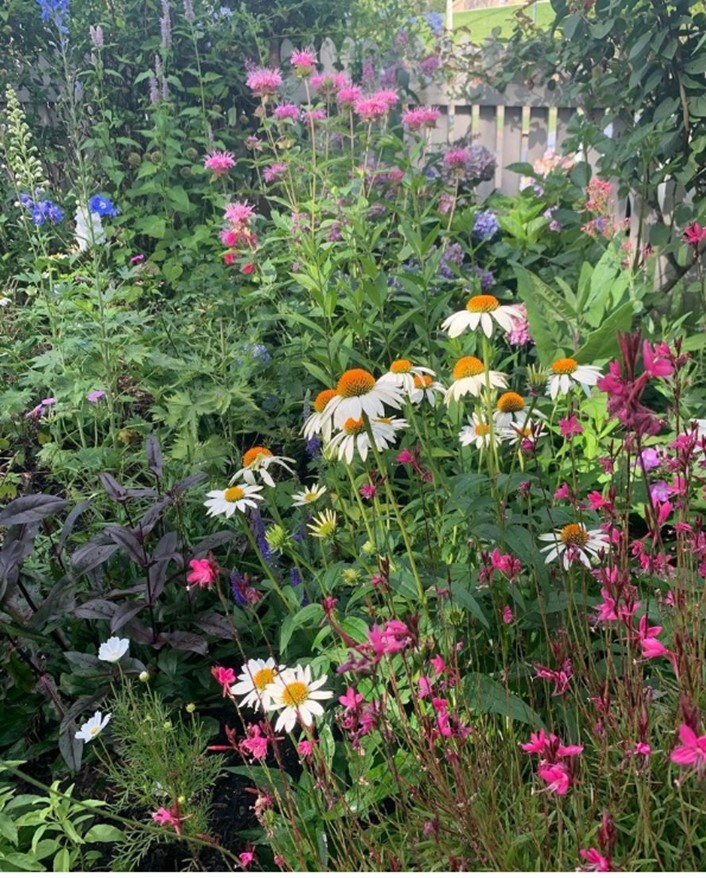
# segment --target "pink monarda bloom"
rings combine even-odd
[[[326,111],[322,108],[314,108],[316,109],[305,110],[302,114],[302,118],[305,122],[310,123],[317,121],[324,121],[327,117]]]
[[[326,73],[324,74],[318,74],[311,77],[310,82],[311,86],[324,96],[335,96],[338,91],[351,85],[349,78],[344,73]]]
[[[275,107],[272,116],[277,120],[287,120],[298,121],[300,117],[300,111],[297,105],[289,103],[290,104],[281,104]]]
[[[447,170],[456,171],[464,171],[470,159],[470,154],[467,148],[461,147],[450,149],[446,152],[443,159],[443,163]]]
[[[587,872],[613,872],[615,869],[611,862],[609,857],[604,856],[595,848],[589,849],[581,849],[579,852],[581,857],[588,862],[581,867],[576,871]]]
[[[362,91],[360,87],[355,85],[348,85],[338,90],[336,96],[336,100],[340,109],[348,109],[352,108],[356,101],[362,97]]]
[[[372,95],[359,98],[353,105],[354,112],[363,120],[373,122],[386,116],[392,108],[399,100],[397,93],[391,90],[380,90]]]
[[[235,228],[238,229],[250,224],[255,214],[255,209],[247,201],[241,202],[240,201],[227,204],[224,214],[224,218]]]
[[[419,131],[423,128],[434,128],[441,114],[439,110],[434,107],[418,107],[407,111],[402,114],[402,123],[411,131]]]
[[[190,572],[186,578],[187,584],[187,591],[196,586],[203,589],[209,589],[218,578],[219,570],[217,565],[212,559],[194,559],[189,562]]]
[[[290,57],[290,62],[297,76],[304,77],[311,75],[315,69],[317,61],[315,52],[311,50],[295,50]]]
[[[288,166],[284,163],[274,163],[263,170],[263,179],[268,184],[278,182],[282,180],[287,171]]]
[[[228,173],[236,164],[234,156],[231,152],[221,151],[213,151],[204,158],[204,167],[212,173],[215,177],[219,177]]]
[[[694,766],[699,773],[703,773],[706,768],[706,736],[698,736],[692,728],[685,724],[681,724],[679,730],[679,737],[682,744],[674,748],[670,756],[670,760],[674,763],[680,765],[687,765]]]
[[[262,98],[273,95],[282,84],[282,77],[280,71],[276,69],[259,68],[249,74],[246,80],[246,84],[250,89],[254,95]]]

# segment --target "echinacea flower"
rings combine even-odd
[[[327,489],[325,486],[320,486],[316,482],[306,490],[292,495],[293,506],[305,506],[315,502],[326,493]]]
[[[494,416],[495,425],[500,428],[509,428],[515,425],[522,427],[526,423],[529,413],[524,398],[519,394],[512,391],[508,391],[500,396],[497,401]]]
[[[312,522],[306,526],[310,534],[315,538],[323,540],[331,538],[334,534],[337,528],[337,514],[332,510],[328,509],[318,515],[313,517]]]
[[[456,312],[444,321],[441,325],[442,330],[447,331],[450,338],[455,338],[467,329],[475,330],[479,327],[489,339],[493,333],[493,321],[504,330],[508,332],[514,327],[514,322],[522,316],[517,307],[510,305],[501,305],[499,301],[495,296],[488,294],[481,294],[469,298],[463,311]]]
[[[214,150],[205,157],[204,162],[205,169],[210,171],[215,177],[219,177],[228,173],[236,164],[235,159],[232,153],[227,151],[220,151]]]
[[[270,709],[270,697],[271,687],[284,666],[278,665],[272,656],[266,660],[260,659],[250,659],[242,667],[237,679],[229,688],[230,696],[244,696],[239,703],[239,707],[251,707],[266,710]]]
[[[389,382],[403,389],[408,396],[415,390],[415,378],[427,375],[435,378],[435,374],[432,369],[420,366],[416,366],[408,359],[397,359],[392,362],[388,372],[383,375],[380,380]]]
[[[587,568],[591,568],[590,556],[597,559],[600,552],[608,548],[611,540],[599,529],[588,530],[580,523],[570,523],[556,531],[539,535],[538,540],[551,542],[553,545],[542,547],[541,552],[548,552],[544,562],[548,564],[560,557],[564,568],[567,571],[572,561],[577,560]]]
[[[96,711],[92,717],[82,725],[79,731],[75,733],[74,737],[87,743],[97,737],[106,726],[111,718],[111,713],[107,713],[104,718],[100,711]]]
[[[334,427],[341,429],[348,419],[358,420],[365,414],[370,420],[384,416],[385,405],[399,409],[402,402],[402,391],[394,385],[382,379],[376,380],[371,373],[363,369],[356,368],[345,371],[337,383],[336,394],[328,403],[322,414],[322,420],[331,419]]]
[[[507,384],[505,376],[500,372],[489,370],[486,378],[486,371],[484,363],[478,358],[471,356],[459,358],[454,367],[452,373],[454,380],[446,392],[444,400],[447,405],[451,400],[457,401],[462,397],[470,393],[475,396],[480,396],[482,390],[497,387],[505,388]]]
[[[349,418],[344,424],[341,431],[332,438],[324,449],[325,456],[336,452],[339,460],[345,460],[348,464],[352,463],[354,453],[356,449],[362,460],[366,460],[371,446],[370,437],[362,418]],[[381,451],[386,450],[395,439],[396,433],[409,426],[405,420],[397,418],[373,418],[369,422],[377,450]]]
[[[327,389],[320,392],[317,396],[313,404],[314,411],[307,419],[303,428],[303,434],[305,439],[309,440],[320,433],[325,442],[329,440],[332,432],[332,420],[328,417],[324,417],[324,412],[328,404],[337,394],[337,389]]]
[[[502,442],[505,437],[500,431],[493,430],[488,422],[479,417],[476,413],[473,413],[472,418],[467,425],[463,427],[459,434],[459,440],[461,445],[465,446],[473,444],[480,450],[487,449],[491,444],[492,440],[496,447]]]
[[[431,375],[427,374],[421,375],[414,375],[414,389],[410,392],[409,397],[411,403],[416,405],[426,399],[431,405],[435,405],[437,394],[446,394],[446,387],[439,382],[432,379]]]
[[[129,639],[125,638],[120,638],[113,636],[100,645],[98,656],[100,660],[112,663],[117,663],[128,650],[130,645]]]
[[[208,510],[209,517],[223,514],[227,518],[232,517],[236,511],[243,513],[249,508],[255,508],[264,499],[261,495],[262,487],[248,484],[233,485],[223,490],[210,491],[207,495],[209,499],[204,504]]]
[[[274,455],[270,449],[260,446],[256,446],[246,451],[242,458],[242,468],[235,473],[231,481],[236,481],[241,478],[249,485],[256,485],[258,476],[268,487],[275,488],[275,483],[269,472],[270,466],[275,465],[279,466],[291,473],[294,473],[287,463],[294,463],[293,459]]]
[[[596,384],[601,377],[601,371],[597,367],[580,365],[574,358],[566,357],[554,361],[549,368],[550,376],[547,383],[547,392],[553,400],[559,395],[568,393],[572,385],[580,385],[588,397],[590,393],[590,387]]]
[[[304,727],[312,726],[315,716],[322,716],[325,710],[319,702],[333,697],[333,691],[320,689],[328,680],[325,675],[312,682],[310,666],[304,667],[298,666],[293,669],[286,668],[280,673],[269,691],[270,697],[270,710],[274,709],[282,711],[275,725],[275,731],[291,732],[298,721]]]

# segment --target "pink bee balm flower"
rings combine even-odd
[[[568,418],[560,419],[559,424],[561,435],[566,439],[571,439],[583,433],[583,428],[579,422],[575,414],[571,414]]]
[[[278,120],[289,119],[296,122],[300,117],[300,111],[298,106],[290,103],[291,104],[281,104],[275,107],[273,111],[273,117]]]
[[[223,697],[229,697],[230,693],[228,688],[236,682],[236,677],[234,669],[221,666],[214,666],[211,670],[211,674],[222,687]]]
[[[311,123],[317,121],[322,121],[326,119],[327,115],[325,110],[321,108],[317,108],[315,109],[307,110],[302,113],[302,117],[304,121]]]
[[[217,151],[213,151],[204,158],[204,167],[217,177],[227,174],[236,164],[234,156],[231,152]]]
[[[294,68],[297,76],[304,77],[311,75],[316,67],[316,53],[310,50],[295,50],[290,57],[290,63]]]
[[[328,73],[326,74],[318,74],[311,77],[310,82],[311,86],[317,90],[322,95],[334,96],[340,89],[348,87],[351,85],[349,78],[344,73]]]
[[[249,74],[246,80],[246,84],[251,90],[255,96],[266,97],[275,94],[277,90],[282,84],[281,72],[277,69],[260,68],[255,70]]]
[[[682,745],[675,747],[670,756],[670,759],[673,763],[681,765],[693,765],[699,772],[703,772],[706,767],[706,736],[697,736],[693,729],[686,724],[682,724],[679,729],[679,737]]]
[[[263,170],[263,178],[265,182],[269,184],[278,182],[283,178],[287,171],[288,166],[284,163],[274,163]]]
[[[313,743],[309,740],[303,740],[298,743],[297,747],[297,751],[300,756],[304,758],[310,758],[313,753]]]
[[[538,776],[548,785],[545,791],[555,793],[560,796],[566,795],[570,785],[570,776],[565,766],[561,763],[553,764],[541,765],[537,771]]]
[[[609,858],[603,855],[596,848],[582,849],[579,852],[581,857],[588,862],[577,871],[587,872],[591,871],[596,872],[611,872],[615,870]]]
[[[394,104],[398,102],[399,98],[394,91],[383,90],[369,96],[364,96],[355,101],[353,105],[354,112],[364,120],[370,122],[378,120],[387,115]]]
[[[255,208],[246,201],[242,202],[237,202],[229,203],[226,207],[224,214],[224,218],[233,226],[237,229],[249,225],[255,214]]]
[[[419,107],[407,111],[402,114],[402,122],[410,131],[418,131],[425,127],[428,128],[434,128],[441,114],[439,110],[434,107]]]
[[[190,590],[193,586],[197,585],[201,588],[208,589],[218,579],[219,571],[217,564],[210,559],[194,559],[189,562],[191,572],[187,575],[186,580],[188,584],[187,590]]]
[[[464,170],[470,159],[470,154],[468,149],[462,147],[449,149],[444,155],[443,162],[447,169],[452,170]]]
[[[338,90],[336,96],[336,100],[340,108],[349,108],[353,106],[356,101],[360,99],[362,95],[362,91],[360,87],[353,85],[348,85]]]

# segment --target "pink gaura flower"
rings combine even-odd
[[[656,344],[653,348],[647,341],[643,341],[642,351],[645,373],[651,378],[671,376],[675,370],[672,353],[668,345],[664,343]]]
[[[253,759],[262,760],[267,757],[268,749],[270,738],[263,735],[259,723],[247,725],[247,737],[242,740],[239,745],[239,750],[243,755],[251,757]]]
[[[679,730],[679,737],[682,745],[675,747],[670,755],[670,761],[679,765],[683,765],[694,766],[699,773],[703,773],[706,768],[706,736],[698,736],[692,728],[685,724],[681,724]]]
[[[506,605],[503,609],[502,614],[502,619],[503,623],[507,624],[511,624],[514,618],[512,610],[510,606]]]
[[[589,849],[581,849],[579,852],[581,857],[587,861],[578,871],[587,872],[611,872],[616,871],[611,862],[609,857],[604,856],[594,847]]]
[[[402,115],[402,122],[410,131],[419,131],[423,128],[434,128],[441,114],[437,107],[419,107],[405,111]]]
[[[364,702],[364,698],[353,687],[349,686],[347,688],[346,694],[339,697],[338,702],[348,710],[354,711]]]
[[[642,658],[649,659],[661,657],[669,657],[672,655],[666,646],[657,639],[658,636],[663,630],[661,626],[650,626],[647,615],[643,615],[639,621],[638,632],[638,638],[639,644],[642,650]]]
[[[187,591],[196,585],[204,589],[208,589],[218,580],[219,570],[217,563],[212,559],[206,559],[194,559],[189,562],[189,566],[191,571],[186,578],[187,584]]]
[[[684,241],[695,248],[697,248],[702,241],[706,240],[706,227],[701,227],[699,223],[693,222],[685,228],[684,235]]]
[[[236,675],[234,669],[221,666],[215,666],[211,668],[211,674],[222,687],[222,691],[223,697],[229,697],[229,686],[236,682]]]
[[[560,741],[553,733],[547,734],[543,727],[538,733],[530,733],[530,741],[519,745],[524,752],[535,753],[544,755]]]
[[[297,76],[304,77],[311,75],[315,69],[317,61],[315,52],[311,50],[295,50],[290,57],[290,63],[294,68]]]
[[[280,71],[277,69],[260,68],[253,71],[249,74],[246,80],[246,84],[256,97],[266,97],[275,94],[277,90],[282,84],[282,77]]]
[[[551,792],[563,797],[568,791],[571,781],[569,773],[566,767],[561,763],[540,765],[537,770],[537,774],[547,785],[546,792]]]
[[[634,746],[633,751],[632,750],[633,755],[643,757],[646,759],[650,757],[651,753],[651,746],[647,742],[641,741]]]
[[[256,861],[256,856],[255,852],[250,850],[242,851],[238,856],[239,860],[243,869],[248,868],[252,863]]]
[[[181,835],[181,830],[183,821],[188,818],[180,816],[178,805],[176,804],[169,809],[161,807],[151,814],[152,820],[161,825],[169,825],[173,827],[177,835]]]
[[[300,117],[300,111],[297,105],[289,103],[290,104],[281,104],[275,107],[272,116],[277,120],[283,120],[288,119],[296,122]]]
[[[436,656],[429,660],[435,674],[439,675],[443,673],[447,670],[447,666],[444,659],[440,655],[436,655]]]
[[[428,676],[422,676],[419,678],[418,689],[418,694],[420,698],[425,698],[430,697],[433,693],[433,688],[431,680]]]
[[[214,176],[219,177],[228,173],[236,164],[235,158],[231,152],[223,151],[213,151],[204,158],[204,167],[211,172]]]

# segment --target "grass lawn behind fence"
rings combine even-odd
[[[454,14],[454,28],[458,29],[462,27],[470,28],[471,37],[474,42],[481,42],[490,35],[494,28],[500,28],[502,37],[510,37],[515,21],[515,13],[522,9],[531,18],[535,19],[538,26],[544,28],[549,27],[553,18],[553,13],[550,2],[545,0],[528,7],[521,4],[509,6],[463,11]]]

